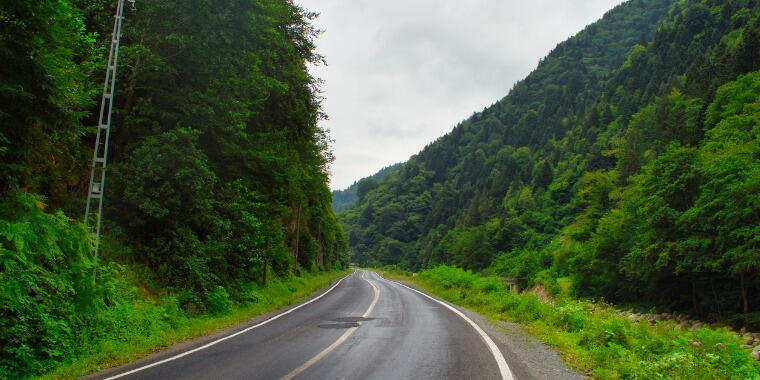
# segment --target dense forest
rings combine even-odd
[[[517,83],[506,97],[472,116],[429,145],[359,198],[353,207],[341,213],[355,261],[368,265],[397,265],[414,271],[446,263],[484,273],[518,278],[523,287],[540,284],[551,291],[569,282],[576,296],[686,312],[699,317],[760,328],[760,72],[760,2],[754,0],[630,0],[609,11],[603,18],[553,49],[527,78]]]
[[[332,157],[327,134],[317,124],[321,117],[319,81],[308,74],[307,65],[323,62],[313,48],[317,32],[310,23],[315,16],[286,0],[226,1],[140,1],[127,7],[120,54],[104,212],[105,218],[102,257],[94,280],[93,241],[81,220],[84,210],[98,111],[116,0],[45,0],[37,1],[3,1],[0,7],[0,231],[0,378],[44,373],[75,354],[76,348],[130,324],[127,313],[145,311],[147,306],[126,306],[143,298],[169,300],[157,317],[143,317],[140,329],[164,319],[171,326],[172,305],[187,315],[217,312],[231,303],[257,300],[248,285],[266,283],[268,277],[347,267],[347,241],[332,209],[327,173]],[[124,315],[107,314],[118,308]]]
[[[339,212],[351,207],[358,199],[361,193],[362,197],[367,191],[376,187],[377,181],[385,177],[385,176],[401,167],[401,163],[394,164],[384,167],[373,175],[354,182],[352,185],[342,190],[336,190],[332,192],[332,207],[335,212]]]

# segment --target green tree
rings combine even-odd
[[[89,80],[90,71],[102,62],[95,49],[93,36],[86,31],[80,10],[67,1],[12,1],[3,3],[0,7],[0,60],[3,68],[0,73],[0,175],[3,185],[0,189],[0,195],[19,189],[47,194],[56,203],[69,202],[67,193],[85,182],[79,170],[86,167],[87,156],[78,141],[87,133],[81,123],[93,103],[95,83]]]
[[[712,128],[707,133],[707,139],[699,151],[699,169],[702,176],[707,178],[694,205],[682,218],[682,222],[692,233],[687,241],[689,247],[702,255],[701,260],[710,259],[701,266],[719,269],[727,268],[732,275],[738,276],[738,285],[741,297],[741,310],[745,313],[750,312],[750,299],[754,298],[747,290],[757,286],[757,275],[760,270],[760,227],[757,222],[760,217],[760,127],[760,72],[741,77],[736,81],[720,88],[713,103],[708,110],[708,126]]]

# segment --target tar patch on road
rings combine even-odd
[[[343,329],[347,328],[358,327],[360,326],[358,322],[343,322],[345,323],[340,323],[324,324],[318,325],[319,328],[332,329]]]
[[[373,320],[375,318],[357,317],[339,317],[341,318],[336,318],[331,321],[340,322],[360,322]]]
[[[337,323],[332,323],[322,324],[318,325],[319,328],[334,329],[342,329],[355,327],[359,327],[361,322],[369,321],[375,318],[355,317],[341,317],[330,320]]]

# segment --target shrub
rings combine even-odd
[[[79,330],[102,304],[93,280],[93,265],[90,257],[93,246],[86,227],[80,223],[74,223],[61,212],[45,213],[42,196],[21,193],[6,198],[0,206],[0,377],[17,377],[27,373],[38,373],[52,368],[55,363],[71,354],[74,343],[75,332]]]
[[[557,308],[555,313],[552,316],[552,324],[562,328],[566,331],[573,332],[577,332],[584,329],[587,323],[587,318],[588,312],[578,303],[568,301]]]
[[[231,305],[230,296],[229,294],[223,286],[216,286],[213,290],[207,293],[207,302],[206,300],[207,310],[212,314],[219,314],[229,309]]]
[[[495,293],[506,289],[505,285],[498,278],[492,277],[487,277],[479,279],[475,283],[475,288],[480,291],[484,293]]]
[[[536,296],[532,294],[524,296],[514,313],[518,321],[524,323],[532,322],[541,318],[544,314],[544,305],[538,300]]]
[[[470,271],[465,271],[461,269],[447,266],[438,266],[438,267],[421,272],[420,277],[426,280],[434,283],[445,288],[471,288],[477,279],[478,277]]]

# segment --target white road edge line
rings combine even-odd
[[[264,321],[227,336],[221,338],[196,348],[159,361],[125,372],[103,379],[104,380],[110,380],[119,378],[125,376],[159,365],[175,360],[193,353],[207,348],[234,337],[266,324],[299,309],[320,299],[326,295],[339,285],[344,279],[354,274],[355,272],[343,277],[335,284],[322,294],[310,300],[285,311]]]
[[[327,355],[346,340],[359,328],[357,327],[351,327],[345,332],[334,342],[329,346],[297,368],[281,378],[281,380],[290,380],[304,371],[316,363]],[[371,313],[377,304],[379,297],[379,289],[370,281],[365,276],[366,272],[363,271],[361,278],[371,285],[374,291],[374,298],[366,312],[361,316],[366,319]],[[357,323],[361,326],[361,321]]]
[[[393,283],[420,294],[444,306],[459,316],[471,325],[486,343],[498,365],[501,376],[503,380],[513,380],[514,378],[510,369],[503,355],[492,339],[473,321],[456,308],[425,293],[395,281],[386,279],[378,275],[378,277],[386,281]]]

